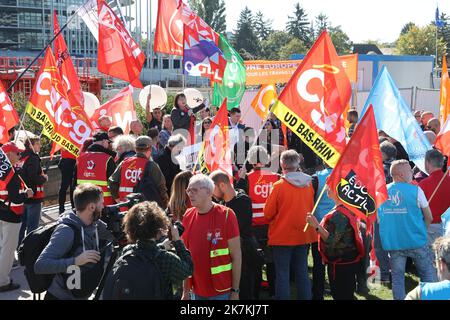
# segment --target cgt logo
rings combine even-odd
[[[87,169],[89,170],[93,170],[95,166],[95,162],[93,160],[89,160],[87,163]]]
[[[270,184],[256,184],[254,188],[254,191],[256,195],[261,196],[266,199],[269,195],[273,185],[273,183],[268,183]]]
[[[142,173],[142,169],[140,168],[136,169],[127,169],[125,172],[125,177],[126,179],[131,181],[132,183],[136,183],[141,177]]]

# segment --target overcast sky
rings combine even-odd
[[[337,0],[225,0],[226,5],[227,27],[228,32],[234,30],[241,11],[247,6],[254,12],[259,10],[268,18],[273,19],[273,27],[278,30],[284,30],[288,15],[292,15],[295,3],[299,2],[306,11],[310,20],[322,12],[327,15],[333,25],[340,25],[353,42],[359,42],[370,39],[385,42],[392,42],[397,39],[402,27],[410,21],[422,26],[434,20],[436,5],[439,5],[440,11],[450,14],[450,0]],[[156,26],[157,0],[146,0],[152,2],[152,27]],[[143,0],[143,21],[145,21],[147,6]]]

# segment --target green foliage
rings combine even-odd
[[[335,47],[338,54],[340,55],[347,54],[351,53],[352,49],[352,43],[349,38],[347,34],[343,32],[340,26],[336,26],[338,27],[330,27],[329,30],[330,37]]]
[[[288,21],[286,25],[286,31],[293,37],[298,39],[309,46],[312,45],[311,38],[309,33],[309,29],[310,23],[308,20],[306,12],[300,5],[301,4],[296,2],[295,7],[294,16],[288,16]]]
[[[218,33],[223,34],[226,32],[226,9],[224,0],[190,0],[189,4],[192,10],[198,14],[202,19]]]
[[[265,19],[263,13],[260,11],[258,11],[255,16],[254,25],[254,30],[256,35],[260,41],[267,39],[267,38],[273,31],[272,25],[273,21],[273,20],[269,19]]]
[[[412,26],[408,32],[400,36],[396,44],[396,50],[398,54],[411,55],[419,55],[434,56],[436,53],[436,26],[430,24],[424,27]],[[439,37],[437,42],[437,46],[438,64],[441,64],[442,57],[446,50],[447,49],[446,44],[443,39]]]
[[[275,60],[279,59],[279,53],[280,49],[287,45],[292,39],[291,35],[284,31],[275,31],[271,33],[267,39],[261,42],[261,57],[265,59],[271,60]]]
[[[322,31],[327,30],[331,27],[328,16],[323,13],[320,13],[315,19],[315,37],[318,37],[321,33]]]
[[[299,54],[306,54],[308,50],[306,46],[302,41],[297,38],[293,38],[293,39],[279,50],[279,59],[284,60],[285,60],[289,59],[291,55],[296,53]]]
[[[417,25],[412,22],[408,22],[410,23],[405,24],[402,29],[401,31],[401,35],[403,35],[407,33],[411,30],[412,27],[417,27]]]
[[[253,57],[257,57],[260,51],[260,47],[258,38],[255,33],[254,28],[254,19],[253,15],[251,11],[247,6],[245,9],[241,11],[240,16],[237,23],[237,28],[235,31],[233,44],[236,51],[238,51],[244,59],[245,53],[246,52]],[[243,48],[246,51],[242,51]]]

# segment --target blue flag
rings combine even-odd
[[[442,28],[444,26],[444,22],[440,17],[439,10],[437,6],[435,14],[435,24],[438,28]]]
[[[372,103],[376,120],[377,128],[396,140],[404,147],[410,158],[421,171],[425,172],[425,153],[431,149],[431,145],[417,122],[410,108],[404,100],[385,66],[384,65],[375,82],[362,112],[362,116]]]

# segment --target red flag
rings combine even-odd
[[[19,123],[19,117],[16,110],[15,110],[11,101],[5,89],[0,80],[0,143],[4,144],[9,141],[9,136],[8,131]]]
[[[450,117],[447,117],[447,119],[443,126],[442,126],[441,130],[436,138],[435,144],[434,146],[438,149],[445,155],[450,158]]]
[[[378,135],[372,106],[370,105],[367,111],[358,125],[341,156],[336,166],[327,180],[327,183],[331,190],[342,203],[359,217],[372,223],[376,218],[375,210],[388,198],[381,153],[379,147]]]
[[[210,128],[206,133],[206,137],[204,141],[204,147],[200,154],[200,171],[205,173],[214,171],[219,169],[227,173],[230,178],[230,181],[233,181],[231,154],[231,150],[229,132],[229,123],[227,105],[227,99],[224,100],[212,123]]]
[[[128,82],[135,87],[143,88],[143,86],[139,79],[139,76],[145,60],[145,56],[128,31],[110,7],[106,4],[104,0],[98,0],[98,14],[99,28],[98,51],[98,70],[103,73]]]
[[[272,111],[291,131],[297,135],[319,156],[331,167],[335,166],[346,145],[346,134],[343,113],[351,95],[351,86],[350,82],[328,34],[324,31],[319,37],[282,92]]]
[[[159,0],[158,5],[157,24],[156,24],[154,44],[154,51],[162,53],[183,56],[183,24],[181,16],[181,10],[178,9],[179,1],[177,0]]]
[[[73,111],[68,100],[67,93],[61,79],[61,76],[56,64],[51,48],[47,48],[44,59],[39,71],[26,111],[32,118],[43,126],[42,133],[47,136],[50,140],[57,143],[75,156],[77,156],[80,148],[84,142],[92,133],[90,126]]]
[[[118,126],[122,128],[125,134],[129,134],[130,130],[130,125],[131,121],[137,119],[136,114],[135,108],[132,96],[132,90],[130,86],[128,86],[123,89],[115,96],[96,110],[91,118],[93,125],[99,130],[98,120],[101,116],[106,115],[112,117],[112,126]]]

